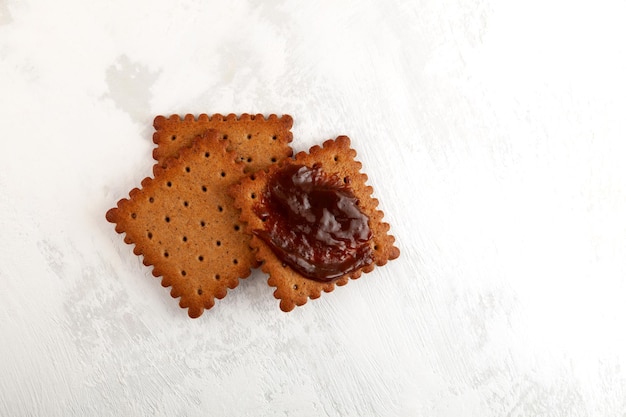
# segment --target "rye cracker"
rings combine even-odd
[[[236,153],[226,151],[227,144],[218,131],[210,130],[193,140],[191,146],[180,150],[178,158],[171,158],[162,166],[155,167],[155,177],[142,180],[141,189],[134,188],[129,194],[130,199],[121,199],[115,208],[110,209],[106,215],[108,221],[116,224],[115,230],[119,233],[125,233],[125,243],[135,244],[134,253],[143,256],[143,264],[154,266],[152,273],[155,277],[162,277],[161,285],[171,288],[171,295],[175,298],[180,297],[180,306],[188,309],[188,316],[195,318],[214,305],[214,298],[220,299],[226,296],[228,289],[235,289],[240,279],[249,276],[251,268],[258,265],[250,245],[250,236],[245,234],[232,200],[227,190],[244,176],[244,164],[236,161]]]
[[[335,285],[342,286],[348,283],[350,279],[358,279],[362,273],[372,271],[376,265],[381,266],[400,255],[399,249],[393,245],[395,240],[393,236],[388,234],[390,226],[382,221],[384,213],[377,209],[378,200],[372,197],[373,188],[365,183],[369,177],[360,171],[362,164],[355,160],[356,151],[350,147],[350,139],[344,135],[334,140],[329,140],[323,143],[323,147],[313,146],[308,153],[300,152],[293,158],[286,159],[282,163],[271,166],[267,172],[261,171],[248,176],[229,190],[235,199],[235,206],[242,210],[241,219],[246,225],[246,232],[252,235],[251,245],[256,251],[256,259],[262,263],[261,269],[269,275],[268,284],[276,288],[274,295],[280,302],[280,309],[286,312],[291,311],[296,306],[304,305],[308,299],[320,298],[321,292],[332,292]],[[310,167],[319,163],[325,173],[337,175],[350,185],[354,194],[359,200],[359,207],[369,218],[369,226],[372,232],[372,238],[369,243],[373,252],[373,262],[349,274],[344,275],[331,282],[319,282],[304,277],[282,262],[265,242],[253,234],[254,230],[264,229],[262,219],[255,214],[254,208],[259,196],[265,192],[269,178],[278,170],[290,164],[304,165]]]
[[[293,136],[290,130],[293,124],[293,118],[288,115],[279,116],[272,114],[266,118],[261,114],[254,115],[243,114],[238,117],[234,113],[224,116],[220,114],[200,114],[197,118],[191,114],[187,114],[183,119],[178,115],[173,115],[167,118],[163,116],[157,116],[154,120],[153,125],[156,131],[153,135],[153,141],[157,146],[153,151],[153,156],[160,166],[170,157],[177,156],[180,150],[190,145],[195,137],[211,129],[218,131],[223,139],[227,140],[229,151],[234,151],[237,155],[238,160],[244,163],[246,173],[260,170],[293,154],[289,144],[292,140]]]

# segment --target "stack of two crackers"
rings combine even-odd
[[[180,298],[180,307],[188,309],[188,315],[194,319],[215,305],[215,298],[221,299],[257,266],[269,275],[268,284],[276,288],[274,295],[280,302],[280,308],[286,312],[334,289],[335,284],[341,285],[399,256],[399,250],[393,246],[394,237],[388,234],[389,224],[382,222],[383,213],[377,209],[378,201],[370,196],[374,190],[366,184],[367,175],[360,173],[361,164],[355,160],[356,152],[350,148],[350,141],[345,135],[294,156],[291,148],[293,119],[289,116],[237,115],[202,115],[198,117],[187,115],[182,119],[176,115],[169,117],[157,116],[154,121],[155,160],[154,177],[142,180],[141,187],[130,191],[128,199],[122,199],[106,213],[107,220],[116,224],[116,232],[125,234],[124,242],[135,245],[134,254],[143,256],[145,266],[153,265],[153,276],[162,278],[162,286],[171,288],[171,297]],[[320,163],[323,170],[349,180],[354,194],[359,200],[361,209],[369,218],[373,262],[329,282],[320,282],[306,278],[283,263],[266,243],[253,234],[253,230],[262,227],[261,220],[254,213],[255,196],[262,194],[272,173],[289,164],[312,166]]]

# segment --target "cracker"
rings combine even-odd
[[[210,115],[202,114],[197,117],[188,113],[182,120],[179,115],[173,115],[168,118],[159,115],[155,118],[153,124],[156,131],[153,135],[153,140],[157,147],[153,151],[153,157],[161,165],[170,157],[176,156],[180,150],[190,145],[195,137],[210,129],[216,129],[228,143],[228,150],[236,152],[238,159],[245,164],[245,173],[266,169],[269,165],[292,155],[292,150],[289,146],[293,136],[290,130],[293,123],[292,117],[288,115],[279,116],[272,114],[266,118],[261,114],[254,115],[244,114],[238,117],[234,113],[226,116],[219,114]]]
[[[382,221],[384,213],[377,209],[378,200],[372,197],[373,187],[366,185],[367,175],[360,172],[362,164],[355,160],[356,151],[350,148],[350,139],[345,136],[324,142],[323,147],[315,146],[310,149],[309,153],[301,152],[295,156],[269,168],[268,172],[260,171],[245,178],[239,183],[230,188],[230,193],[235,199],[235,207],[242,209],[241,220],[246,223],[246,229],[249,234],[264,228],[262,220],[255,214],[254,207],[258,202],[257,197],[264,194],[268,181],[272,174],[288,164],[298,164],[310,167],[319,162],[323,171],[329,174],[336,174],[350,184],[354,194],[359,200],[359,207],[369,218],[369,226],[372,232],[372,238],[369,242],[373,251],[373,263],[342,276],[331,282],[321,282],[305,278],[282,262],[265,242],[253,234],[251,245],[256,251],[256,259],[262,263],[261,269],[269,275],[268,284],[276,288],[274,295],[280,302],[280,309],[286,312],[291,311],[296,306],[304,305],[308,299],[320,298],[321,292],[332,292],[335,285],[342,286],[348,283],[350,279],[358,279],[363,272],[371,272],[376,265],[381,266],[400,255],[399,249],[393,245],[395,238],[388,234],[390,226]]]
[[[236,288],[240,279],[249,276],[251,268],[258,265],[250,246],[250,236],[245,234],[232,200],[226,190],[244,176],[244,164],[235,161],[235,153],[227,151],[221,133],[211,129],[195,139],[191,146],[180,150],[178,158],[171,158],[162,166],[155,167],[155,177],[142,180],[141,189],[134,188],[129,194],[130,199],[121,199],[115,208],[110,209],[106,215],[108,221],[116,224],[115,230],[119,233],[125,233],[125,243],[135,244],[134,253],[142,256],[145,266],[154,265],[152,273],[155,277],[162,276],[162,286],[171,288],[171,297],[180,298],[180,306],[188,309],[188,316],[195,318],[214,305],[214,298],[220,299],[226,296],[227,290]]]

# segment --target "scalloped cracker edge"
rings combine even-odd
[[[292,140],[293,136],[290,130],[293,124],[293,118],[289,115],[278,116],[274,114],[265,117],[261,114],[254,115],[248,114],[243,114],[239,116],[232,114],[225,116],[218,114],[209,115],[201,114],[197,117],[188,113],[183,119],[178,115],[172,115],[167,118],[161,115],[155,117],[153,124],[156,131],[153,135],[153,141],[157,146],[153,151],[153,157],[159,165],[163,165],[168,158],[177,156],[181,149],[190,146],[194,138],[210,129],[218,131],[222,138],[228,141],[228,151],[234,151],[237,155],[237,159],[245,164],[245,173],[266,169],[271,164],[292,156],[293,152],[289,144]]]
[[[205,309],[213,308],[215,298],[221,299],[227,295],[227,291],[238,286],[239,279],[249,277],[252,268],[258,265],[250,245],[250,236],[245,234],[232,198],[226,190],[244,176],[244,164],[235,161],[236,153],[228,151],[220,133],[214,130],[209,130],[194,140],[191,146],[180,150],[180,157],[168,159],[166,164],[155,167],[155,178],[145,178],[141,184],[141,189],[136,188],[129,192],[129,199],[120,199],[117,206],[106,213],[106,220],[116,224],[115,229],[120,234],[125,233],[124,241],[128,244],[134,244],[134,254],[143,256],[144,266],[154,265],[152,273],[155,277],[162,276],[161,286],[171,287],[171,297],[180,299],[179,306],[188,309],[188,315],[193,318],[199,317]]]
[[[360,171],[362,164],[355,160],[356,151],[350,147],[350,139],[346,136],[340,136],[336,139],[324,142],[323,147],[313,146],[308,153],[300,152],[292,159],[286,159],[280,164],[271,166],[268,172],[261,171],[244,178],[240,183],[231,187],[230,192],[235,200],[235,206],[241,210],[241,221],[245,223],[247,232],[252,235],[251,245],[256,251],[256,259],[262,263],[261,269],[269,275],[268,284],[276,289],[273,294],[280,302],[281,310],[288,312],[306,303],[308,299],[316,299],[324,292],[332,292],[336,286],[342,286],[348,283],[350,279],[358,279],[363,272],[369,273],[377,266],[383,266],[390,260],[397,258],[401,252],[394,245],[395,238],[388,234],[390,225],[382,221],[384,213],[377,209],[378,200],[372,197],[373,188],[365,183],[369,177]],[[256,203],[256,196],[261,195],[266,189],[268,180],[276,171],[290,164],[299,164],[311,167],[316,163],[320,163],[324,172],[336,174],[350,184],[355,195],[359,200],[361,209],[369,218],[369,225],[373,235],[370,244],[373,250],[373,263],[343,276],[331,282],[324,283],[308,279],[297,273],[279,259],[266,243],[251,233],[256,229],[263,229],[263,222],[254,212],[253,208]]]

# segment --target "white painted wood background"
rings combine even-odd
[[[0,0],[0,416],[556,416],[626,416],[626,407],[626,44],[625,1],[502,1],[492,0],[344,1],[56,0]],[[294,117],[294,149],[301,150],[341,134],[349,135],[402,250],[401,258],[288,314],[281,313],[263,274],[255,273],[198,320],[190,320],[105,220],[103,214],[151,172],[152,120],[156,114],[189,113],[288,113]]]

